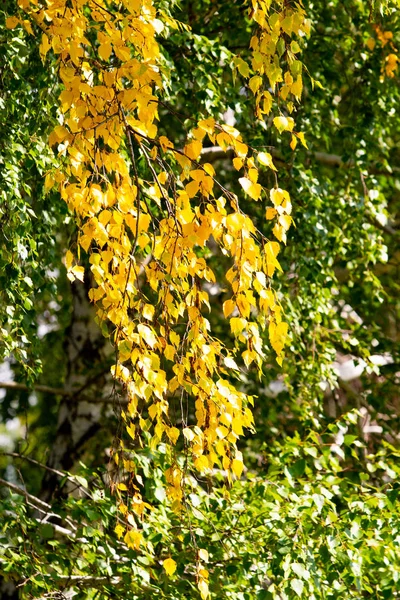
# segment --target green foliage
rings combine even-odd
[[[0,337],[1,341],[0,356],[12,355],[24,368],[29,379],[33,380],[40,371],[39,347],[36,341],[37,317],[47,309],[49,319],[59,299],[59,292],[56,279],[61,266],[60,241],[66,238],[61,226],[68,219],[64,205],[55,195],[44,195],[44,176],[49,168],[56,165],[56,160],[48,145],[48,136],[56,121],[57,82],[54,69],[43,69],[35,39],[22,29],[10,30],[5,27],[6,14],[12,14],[14,3],[8,2],[0,11],[0,46],[1,50],[0,69],[0,121],[3,125],[0,134],[0,166],[2,174],[0,184]]]
[[[241,3],[184,2],[169,7],[177,18],[191,25],[160,41],[171,78],[166,102],[175,111],[165,124],[165,134],[183,143],[185,122],[204,108],[219,118],[229,106],[251,146],[273,150],[283,187],[292,193],[295,224],[281,258],[283,273],[276,284],[291,333],[282,369],[276,365],[267,339],[263,340],[266,357],[261,383],[253,370],[241,370],[233,383],[256,397],[256,432],[241,443],[247,471],[229,490],[221,473],[215,473],[213,482],[191,479],[184,514],[176,515],[166,497],[163,469],[170,466],[164,454],[137,449],[141,467],[134,484],[154,507],[143,521],[144,544],[136,551],[118,537],[116,499],[108,490],[110,474],[118,481],[117,474],[97,469],[118,426],[120,390],[116,390],[116,418],[106,403],[100,430],[80,452],[86,468],[77,461],[71,475],[61,471],[58,490],[47,507],[3,485],[1,489],[0,573],[19,584],[22,599],[46,597],[73,589],[76,598],[175,599],[197,598],[195,560],[203,560],[210,572],[210,597],[237,600],[274,599],[397,598],[400,568],[399,459],[399,248],[400,156],[399,75],[381,78],[388,50],[377,39],[375,26],[393,32],[393,44],[400,48],[400,18],[394,3],[319,1],[304,4],[313,27],[302,58],[309,72],[302,103],[297,109],[296,124],[306,135],[308,149],[298,147],[294,152],[278,139],[269,122],[254,124],[252,99],[242,91],[240,78],[233,80],[228,65],[237,51],[246,53],[251,32]],[[0,248],[1,325],[5,351],[33,375],[39,373],[38,358],[46,365],[40,382],[60,388],[64,382],[66,368],[56,370],[68,340],[65,326],[72,317],[61,257],[74,233],[57,194],[43,195],[43,173],[57,162],[46,146],[46,138],[55,120],[55,74],[40,62],[35,38],[6,29],[1,12],[0,39],[3,55],[0,118],[9,125],[0,134],[2,244]],[[34,457],[46,456],[48,435],[56,430],[57,395],[36,391],[38,405],[31,407],[23,394],[12,390],[2,402],[15,407],[13,415],[33,425],[29,440]],[[3,478],[39,497],[41,493],[41,466],[27,468],[23,460],[2,456]],[[225,256],[212,257],[219,284],[209,298],[216,313],[214,330],[230,344],[223,317]],[[59,328],[35,344],[37,324],[56,297],[58,307],[52,309]],[[249,202],[245,209],[266,236],[272,228],[265,218],[265,207]],[[234,190],[236,175],[223,157],[215,163],[224,184]],[[339,363],[352,359],[358,371],[351,380],[338,376]],[[161,563],[170,556],[178,566],[170,578]],[[121,482],[133,485],[133,476],[120,472]],[[101,373],[105,363],[98,358],[94,367]],[[274,186],[272,172],[262,184]],[[377,42],[371,51],[367,43],[371,37]]]

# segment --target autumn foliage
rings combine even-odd
[[[36,39],[44,66],[55,60],[58,79],[58,123],[50,133],[49,144],[58,161],[45,172],[45,193],[58,193],[72,213],[77,232],[64,257],[68,280],[89,287],[88,295],[95,308],[97,325],[114,346],[115,359],[110,371],[126,400],[119,413],[123,427],[117,432],[112,451],[111,487],[119,510],[114,533],[133,551],[150,550],[142,529],[154,508],[143,492],[141,450],[163,453],[162,474],[171,511],[183,519],[191,519],[187,497],[193,490],[193,480],[205,477],[211,490],[213,475],[222,473],[225,492],[245,471],[240,439],[257,428],[253,412],[258,396],[240,385],[241,374],[254,370],[261,381],[267,353],[272,350],[278,365],[282,368],[291,328],[274,282],[278,271],[285,278],[279,257],[294,228],[292,199],[281,180],[281,171],[288,168],[281,154],[268,144],[253,146],[242,129],[200,103],[192,114],[170,104],[169,93],[174,73],[162,43],[178,32],[190,31],[190,23],[180,21],[166,3],[149,0],[46,0],[18,0],[18,10],[5,21],[8,29],[22,28]],[[323,88],[302,60],[302,51],[313,30],[306,2],[254,0],[245,4],[244,31],[248,32],[248,45],[221,62],[224,73],[236,82],[236,95],[250,103],[254,126],[273,129],[287,156],[308,150],[307,136],[297,124],[297,112],[301,114],[306,75],[310,82],[308,94]],[[380,82],[396,77],[398,57],[392,35],[376,25],[365,45],[369,52],[380,49]],[[209,552],[195,541],[196,584],[203,600],[209,597]],[[211,155],[216,149],[224,158],[224,169],[234,173],[228,185]],[[222,305],[210,303],[209,290],[211,285],[225,286]],[[170,555],[162,562],[165,573],[172,578],[178,565]],[[175,118],[184,125],[175,138],[168,121]],[[290,589],[300,596],[304,587],[301,574]],[[265,224],[271,222],[270,239],[252,210],[258,211]],[[307,423],[318,419],[309,408]]]

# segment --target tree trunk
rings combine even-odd
[[[104,403],[88,402],[87,397],[94,400],[104,398],[104,391],[107,385],[106,377],[109,372],[107,354],[111,348],[94,319],[94,310],[88,299],[86,287],[79,282],[72,284],[73,304],[72,316],[70,325],[66,332],[65,343],[65,352],[68,365],[65,390],[71,394],[62,398],[59,409],[56,436],[48,458],[47,465],[53,469],[69,471],[79,459],[84,451],[86,442],[99,430],[101,417],[104,407]],[[60,477],[50,472],[46,472],[42,484],[41,498],[48,502],[57,489]],[[69,492],[65,487],[63,492]]]

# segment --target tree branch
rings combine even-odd
[[[13,390],[30,391],[46,393],[73,398],[79,394],[79,390],[71,391],[61,388],[55,388],[44,385],[39,385],[29,386],[23,383],[9,382],[0,382],[0,389]],[[79,399],[88,403],[96,404],[100,403],[107,404],[113,402],[113,400],[109,398],[89,398],[85,396],[79,398]],[[120,400],[121,404],[129,402],[124,399]]]
[[[56,395],[67,396],[71,396],[71,393],[66,390],[62,388],[54,388],[49,386],[43,385],[37,385],[30,387],[25,384],[13,382],[0,382],[0,389],[18,390],[29,391],[36,391]]]
[[[7,487],[12,491],[17,494],[23,496],[38,507],[45,509],[48,511],[52,508],[49,504],[30,494],[24,489],[12,483],[0,478],[0,485]]]
[[[57,575],[57,581],[64,582],[67,584],[70,583],[74,585],[85,584],[85,585],[90,584],[92,585],[107,584],[117,585],[121,579],[118,577],[96,576],[74,575]]]
[[[0,456],[7,456],[20,459],[25,460],[47,471],[55,474],[60,477],[65,478],[76,486],[75,489],[80,489],[87,497],[92,498],[91,494],[87,491],[83,485],[79,483],[78,479],[72,475],[68,474],[67,472],[54,469],[32,458],[25,455],[14,452],[0,452]]]

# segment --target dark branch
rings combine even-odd
[[[25,384],[13,382],[0,382],[0,389],[13,390],[29,391],[45,393],[66,397],[75,398],[78,400],[93,404],[98,403],[108,404],[113,402],[113,400],[109,398],[91,398],[84,396],[83,397],[79,394],[79,390],[75,391],[71,391],[61,388],[55,388],[44,385],[39,385],[29,386]],[[127,400],[121,399],[120,403],[127,403]]]

